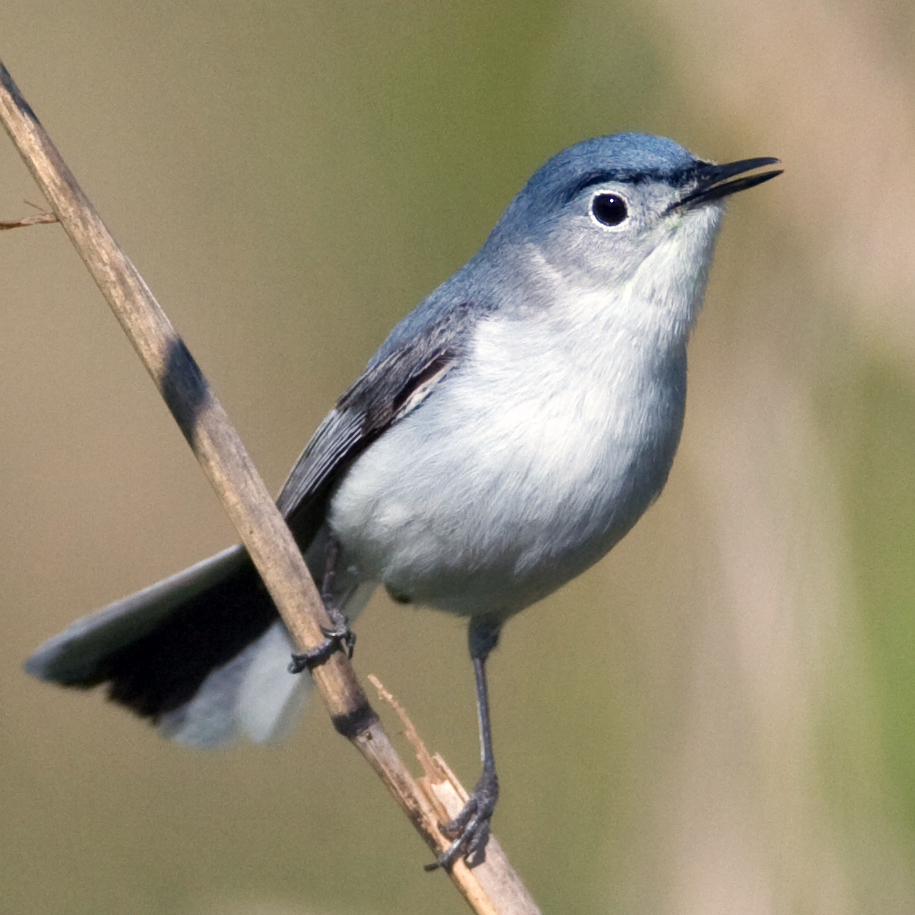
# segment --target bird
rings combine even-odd
[[[683,427],[689,340],[703,297],[727,198],[781,174],[776,157],[759,157],[719,165],[699,158],[671,139],[639,133],[616,133],[581,141],[548,159],[513,198],[477,253],[397,324],[315,431],[276,499],[315,580],[332,621],[321,647],[298,654],[244,547],[237,545],[81,619],[40,646],[24,665],[30,674],[68,687],[106,685],[109,698],[155,723],[167,738],[198,747],[222,746],[244,735],[259,743],[284,735],[308,689],[307,671],[337,650],[353,651],[351,624],[379,585],[397,602],[420,605],[466,617],[481,733],[482,774],[460,814],[441,828],[452,844],[429,866],[449,868],[461,857],[473,864],[483,859],[499,792],[485,666],[507,620],[586,570],[615,546],[657,498],[668,478]]]

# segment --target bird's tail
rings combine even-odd
[[[244,734],[259,742],[280,736],[303,699],[310,677],[292,675],[286,670],[293,644],[244,547],[235,546],[78,621],[40,647],[25,663],[27,672],[62,685],[86,688],[105,683],[111,699],[154,721],[166,736],[186,744],[209,747],[225,744]]]

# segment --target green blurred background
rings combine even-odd
[[[910,2],[739,0],[400,2],[276,3],[4,0],[0,54],[93,200],[199,358],[273,490],[315,426],[398,318],[468,258],[527,175],[556,150],[584,137],[628,128],[665,134],[717,160],[778,154],[786,175],[733,201],[691,353],[690,403],[681,450],[664,497],[608,560],[510,624],[490,668],[503,792],[495,832],[546,913],[909,913],[915,910],[915,561],[915,9]],[[175,747],[98,695],[69,694],[26,678],[22,658],[71,619],[227,545],[234,535],[180,436],[60,228],[40,227],[0,235],[0,382],[3,638],[0,642],[0,911],[14,913],[312,913],[460,913],[465,907],[444,877],[422,873],[429,855],[362,762],[312,703],[286,744],[208,754]],[[429,743],[472,785],[478,771],[475,712],[462,623],[448,617],[394,606],[380,596],[359,622],[358,671],[376,673],[406,706]],[[8,142],[0,142],[0,219],[26,215],[40,196]]]

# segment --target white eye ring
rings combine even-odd
[[[629,217],[629,210],[627,201],[623,196],[614,192],[602,191],[591,197],[590,210],[593,219],[603,226],[613,228],[622,224]]]

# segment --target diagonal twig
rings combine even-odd
[[[301,554],[222,407],[193,358],[136,269],[112,237],[8,73],[0,61],[0,119],[143,362],[228,513],[300,650],[306,651],[322,642],[321,626],[330,624]],[[312,673],[335,727],[357,747],[396,799],[428,846],[437,853],[450,844],[438,828],[443,803],[417,783],[393,748],[343,652],[336,652]],[[450,877],[474,910],[489,915],[534,915],[539,911],[494,839],[490,839],[485,862],[471,870],[461,860],[451,869]],[[462,806],[457,789],[444,803],[446,817],[452,817]]]

